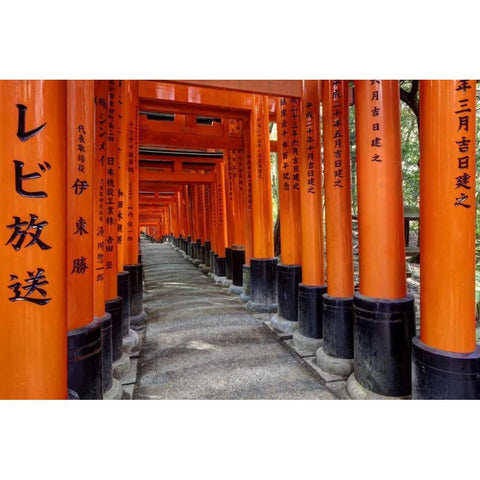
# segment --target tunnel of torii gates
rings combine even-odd
[[[28,81],[0,81],[0,117],[1,177],[5,195],[0,210],[2,235],[1,254],[0,398],[8,399],[119,398],[120,380],[140,346],[135,326],[144,322],[140,237],[169,242],[206,273],[241,297],[252,311],[273,312],[272,325],[278,330],[292,333],[295,346],[315,352],[319,368],[347,378],[352,398],[357,391],[393,398],[480,398],[480,354],[475,335],[475,80],[420,81],[421,160],[420,166],[421,331],[416,331],[413,298],[407,294],[401,163],[399,81],[364,80],[350,83],[342,80],[272,81]],[[354,289],[353,270],[348,105],[355,102],[359,248],[359,287]],[[279,204],[281,247],[280,259],[274,256],[270,154],[278,152]],[[277,122],[278,141],[269,141],[269,123]]]

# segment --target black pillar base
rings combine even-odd
[[[201,239],[197,239],[196,243],[195,252],[195,259],[197,260],[201,260]]]
[[[215,260],[216,271],[216,275],[219,277],[225,277],[226,275],[226,257],[219,257],[217,254]]]
[[[294,322],[297,322],[298,318],[298,286],[301,282],[302,272],[301,265],[286,265],[279,263],[276,267],[277,297],[278,311],[278,316],[282,319]]]
[[[100,318],[102,325],[102,364],[103,394],[109,390],[112,386],[113,379],[112,372],[112,318],[109,313],[105,313],[105,315]]]
[[[119,360],[122,356],[122,338],[123,340],[122,331],[122,306],[123,302],[122,297],[119,296],[114,299],[106,301],[105,304],[105,311],[111,314],[112,320],[112,362]]]
[[[354,359],[353,336],[353,297],[347,298],[332,297],[325,293],[323,296],[323,348],[326,354],[336,358],[349,359]]]
[[[232,250],[229,246],[225,249],[226,259],[226,279],[231,280],[232,280],[232,272],[233,268],[232,259]]]
[[[128,335],[130,327],[129,323],[130,305],[130,282],[129,273],[126,271],[122,271],[117,273],[117,289],[118,295],[123,299],[122,308],[122,337],[126,337]]]
[[[83,327],[68,332],[67,343],[67,378],[68,388],[75,391],[78,395],[80,399],[103,399],[102,364],[102,323],[100,319],[96,318],[91,323]]]
[[[412,399],[419,399],[480,399],[480,345],[471,353],[459,353],[444,351],[431,347],[423,343],[418,336],[412,339]]]
[[[353,304],[354,312],[354,363],[355,377],[359,384],[366,389],[377,394],[394,397],[401,397],[411,395],[411,341],[415,334],[414,300],[412,296],[401,299],[392,300],[367,297],[355,291]]]
[[[145,313],[143,307],[143,284],[142,280],[143,276],[143,269],[142,264],[133,264],[131,265],[125,265],[124,268],[129,274],[130,288],[130,300],[129,323],[131,327],[140,324],[145,318]]]
[[[211,267],[210,256],[211,246],[211,242],[209,241],[205,241],[205,262],[204,262],[207,267]]]
[[[323,338],[323,296],[327,290],[327,285],[317,286],[311,286],[300,283],[298,286],[298,330],[300,334],[308,338],[321,339]]]
[[[195,245],[197,245],[193,242],[190,242],[188,245],[188,256],[192,257],[193,259],[194,255]]]
[[[216,256],[217,256],[213,250],[210,250],[209,254],[210,258],[210,267],[213,274],[216,275],[216,264],[215,260]]]
[[[200,248],[200,256],[201,264],[205,265],[206,263],[206,250],[205,245],[201,245]]]
[[[277,297],[276,266],[278,262],[278,258],[259,259],[252,258],[250,266],[251,278],[251,293],[250,298],[247,304],[247,308],[253,311],[264,312],[275,312],[277,309]]]
[[[245,251],[242,249],[231,249],[232,263],[232,285],[239,287],[243,286],[243,267],[245,260]]]

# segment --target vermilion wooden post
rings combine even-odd
[[[204,184],[199,185],[200,210],[200,217],[202,228],[202,232],[200,250],[200,255],[199,259],[201,263],[199,264],[199,268],[205,269],[206,265],[206,241],[208,240],[207,235],[207,221],[206,188]]]
[[[138,260],[138,199],[139,195],[138,154],[139,147],[138,138],[138,120],[139,106],[137,81],[128,80],[121,83],[121,102],[119,168],[120,187],[118,191],[118,232],[117,241],[120,248],[119,253],[120,271],[118,277],[118,292],[124,301],[124,314],[122,330],[123,338],[123,351],[130,356],[137,355],[140,347],[140,340],[138,334],[129,326],[137,324],[145,319],[145,314],[143,310],[143,298],[142,267]]]
[[[272,199],[270,165],[269,121],[268,110],[268,97],[254,94],[254,108],[251,113],[250,123],[251,143],[252,173],[253,236],[253,252],[254,258],[251,259],[251,295],[246,307],[252,310],[274,312],[277,308],[275,273],[275,268],[277,260],[274,256],[273,233]]]
[[[421,276],[421,314],[420,337],[413,338],[413,381],[412,392],[415,399],[480,399],[480,349],[476,342],[475,325],[475,232],[476,100],[476,80],[425,80],[420,83],[420,104],[421,158],[420,162]]]
[[[123,299],[118,293],[118,257],[117,253],[118,241],[118,201],[119,179],[119,103],[120,85],[118,81],[108,80],[107,87],[106,156],[104,168],[105,172],[105,226],[104,230],[105,238],[104,276],[106,311],[112,315],[112,347],[113,375],[117,377],[115,362],[122,360],[122,329]]]
[[[301,216],[302,248],[302,282],[298,288],[298,329],[295,333],[295,344],[314,352],[320,345],[323,334],[322,325],[322,296],[326,291],[324,267],[324,252],[321,153],[320,124],[320,83],[316,80],[303,81],[300,115],[301,131],[300,188]]]
[[[193,216],[192,207],[192,189],[190,185],[185,185],[186,210],[187,218],[187,247],[186,254],[187,252],[187,257],[191,257],[192,253],[192,248],[193,228],[193,223],[192,214]]]
[[[210,253],[212,242],[212,221],[211,198],[211,184],[206,184],[204,189],[205,209],[205,221],[206,235],[205,244],[204,265],[205,263],[204,273],[209,273],[210,269]]]
[[[245,254],[245,260],[243,270],[243,291],[240,296],[241,301],[248,302],[251,292],[251,285],[250,262],[253,255],[253,210],[252,187],[252,172],[250,134],[250,125],[243,123],[243,140],[244,144],[243,157],[243,192],[244,214],[244,224],[245,234],[244,238]]]
[[[243,195],[243,159],[242,151],[238,150],[232,150],[231,161],[232,165],[233,203],[234,212],[233,216],[234,226],[233,243],[231,247],[231,263],[232,269],[231,271],[232,283],[229,288],[230,293],[241,294],[243,291],[243,268],[245,257],[244,245],[245,241],[245,221]]]
[[[121,398],[122,390],[121,385],[118,381],[113,379],[112,372],[112,318],[110,313],[106,312],[105,293],[105,227],[106,205],[106,168],[107,122],[108,110],[107,106],[108,98],[108,81],[95,81],[95,163],[93,175],[94,217],[93,229],[94,233],[94,315],[102,321],[102,378],[104,398]]]
[[[209,192],[209,207],[211,219],[211,234],[210,257],[210,268],[211,272],[210,276],[214,276],[216,274],[215,259],[216,252],[218,248],[218,244],[217,240],[218,232],[217,209],[216,204],[216,181],[210,185]],[[218,167],[216,164],[215,169],[215,176],[219,175],[218,174]]]
[[[323,345],[317,350],[316,359],[318,366],[330,373],[348,376],[353,372],[353,294],[354,287],[353,270],[351,196],[349,135],[348,92],[348,81],[340,80],[323,81],[322,102],[323,110],[324,177],[326,230],[326,250],[328,274],[327,294],[323,294]]]
[[[216,182],[215,186],[216,190],[216,216],[218,224],[217,237],[217,246],[215,262],[215,271],[216,275],[214,278],[217,283],[222,283],[226,276],[226,256],[227,234],[226,204],[225,193],[225,166],[223,161],[217,164],[216,175]]]
[[[100,318],[94,318],[94,191],[94,142],[95,138],[94,87],[94,81],[67,81],[67,127],[66,131],[67,147],[67,304],[68,338],[68,387],[77,393],[81,399],[101,399],[103,395],[102,386],[102,324]]]
[[[68,187],[66,181],[66,81],[0,81],[0,142],[2,153],[0,169],[4,195],[0,216],[2,227],[2,240],[0,244],[1,272],[1,289],[0,304],[2,320],[0,326],[0,399],[67,399],[67,289],[66,234],[67,225],[66,194]]]
[[[355,372],[349,381],[349,387],[359,386],[377,394],[396,397],[409,395],[411,391],[411,339],[415,333],[413,297],[407,296],[406,287],[405,254],[401,160],[399,96],[399,81],[362,80],[355,82],[357,158],[358,215],[359,245],[360,291],[354,295],[354,332]],[[355,396],[354,389],[350,388],[349,392]]]
[[[117,291],[122,300],[122,349],[125,350],[123,339],[128,336],[130,329],[129,322],[130,300],[130,274],[124,269],[124,265],[126,258],[126,209],[127,179],[128,171],[127,167],[128,159],[128,125],[130,106],[127,97],[126,87],[127,85],[125,81],[118,81],[117,105],[118,115],[118,140],[117,193],[116,224],[117,230],[116,237],[117,263],[118,272],[117,275]]]
[[[278,314],[272,318],[272,323],[279,329],[290,332],[297,328],[298,299],[298,285],[301,281],[301,233],[300,210],[300,166],[301,146],[299,106],[299,99],[278,98],[276,102],[276,110],[278,155],[277,159],[281,250],[281,263],[277,264],[277,292]]]
[[[225,252],[226,260],[226,279],[222,284],[229,287],[232,282],[232,246],[234,245],[235,237],[235,230],[236,226],[235,219],[235,208],[233,170],[234,158],[234,154],[233,150],[225,150],[225,192],[226,214],[227,236],[227,244]]]
[[[192,187],[192,200],[193,222],[193,235],[192,240],[193,252],[192,256],[194,260],[198,261],[200,252],[199,247],[201,243],[201,233],[200,208],[199,189],[199,185],[195,184]]]

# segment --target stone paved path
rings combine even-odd
[[[267,318],[263,315],[250,314],[240,299],[202,273],[167,244],[153,244],[142,240],[142,259],[145,277],[144,300],[147,321],[142,350],[140,354],[138,374],[133,399],[335,399],[334,395],[325,388],[309,369],[290,353],[270,334],[262,323]]]

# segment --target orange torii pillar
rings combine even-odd
[[[206,185],[202,184],[200,187],[200,200],[201,210],[200,210],[202,225],[203,236],[202,239],[203,243],[200,247],[200,259],[201,263],[197,267],[204,273],[208,273],[207,260],[207,251],[209,252],[211,243],[209,237],[208,204]]]
[[[122,82],[121,136],[120,163],[121,190],[123,195],[119,200],[119,221],[118,228],[123,227],[118,232],[122,247],[121,251],[123,270],[128,273],[128,316],[123,334],[123,351],[130,356],[138,355],[140,348],[140,339],[136,331],[129,327],[145,321],[146,316],[143,310],[143,277],[142,266],[139,260],[139,240],[138,229],[139,201],[138,118],[139,110],[138,87],[138,81],[127,80]]]
[[[210,253],[212,247],[213,231],[212,205],[211,198],[212,184],[209,183],[204,186],[205,209],[205,213],[206,237],[204,247],[205,245],[205,251],[203,260],[205,265],[202,269],[202,273],[208,274],[211,272]]]
[[[94,144],[95,138],[94,81],[67,81],[67,127],[66,132],[67,152],[67,300],[68,346],[68,387],[77,393],[80,399],[103,399],[102,368],[102,321],[99,317],[94,318],[94,195],[94,177],[95,159]]]
[[[208,201],[210,216],[210,232],[211,230],[210,238],[211,238],[209,254],[209,271],[207,274],[209,277],[213,278],[215,271],[215,251],[217,247],[217,214],[215,201],[215,197],[216,183],[209,184],[208,193]],[[215,168],[215,176],[217,171],[217,165]]]
[[[123,353],[123,325],[125,321],[124,299],[119,295],[118,256],[117,252],[118,246],[118,192],[120,188],[119,179],[119,151],[120,91],[120,81],[110,80],[107,83],[107,110],[106,133],[106,147],[101,143],[97,148],[106,148],[105,175],[105,222],[104,233],[105,237],[104,278],[106,310],[112,317],[112,357],[113,363],[112,368],[113,376],[119,380],[129,371],[130,358]]]
[[[252,188],[252,169],[251,158],[250,135],[250,125],[243,126],[243,139],[244,143],[242,176],[243,189],[240,190],[243,192],[244,216],[244,244],[245,258],[243,268],[243,290],[240,296],[241,300],[247,303],[250,298],[251,290],[251,285],[250,262],[253,255],[253,211]]]
[[[215,243],[215,213],[213,197],[214,193],[214,183],[210,183],[206,185],[205,193],[207,217],[207,238],[210,239],[205,242],[206,251],[205,252],[205,267],[204,271],[209,277],[213,277],[214,263],[212,259]]]
[[[186,236],[188,231],[187,226],[186,202],[185,198],[184,186],[182,189],[177,192],[181,223],[181,231],[179,241],[179,249],[183,255],[186,250],[185,246]]]
[[[244,248],[245,238],[245,220],[243,194],[243,154],[241,150],[232,150],[232,158],[233,200],[234,210],[234,236],[233,243],[231,247],[232,282],[228,289],[232,293],[240,295],[243,291],[243,267],[245,259],[245,252]]]
[[[105,294],[105,243],[106,187],[105,180],[106,151],[108,81],[94,81],[95,95],[94,99],[95,107],[95,163],[93,175],[94,213],[94,222],[92,227],[94,232],[94,253],[95,257],[94,268],[94,315],[102,321],[102,365],[103,399],[121,399],[123,391],[120,382],[112,377],[112,315],[106,311]]]
[[[188,245],[191,240],[190,231],[191,233],[190,218],[190,213],[188,205],[189,204],[188,191],[188,185],[183,185],[180,192],[181,204],[181,209],[182,215],[184,219],[184,227],[183,236],[181,242],[181,248],[184,258],[186,258],[188,254]]]
[[[425,80],[420,83],[421,156],[420,163],[421,273],[421,313],[420,336],[413,339],[412,358],[413,362],[412,393],[414,399],[480,399],[480,346],[476,343],[475,320],[475,173],[476,155],[476,80]]]
[[[225,190],[225,165],[223,161],[217,164],[216,169],[215,196],[215,203],[217,224],[216,239],[215,264],[214,277],[215,283],[221,284],[226,277],[226,256],[227,234],[227,230]]]
[[[200,209],[200,196],[199,191],[200,189],[198,184],[192,184],[192,216],[193,222],[192,245],[192,250],[191,257],[189,261],[195,265],[199,265],[200,263],[199,256],[200,258],[201,233],[202,227],[201,228]]]
[[[294,333],[296,347],[313,352],[320,346],[322,337],[322,296],[326,291],[324,265],[324,250],[322,194],[321,150],[320,127],[320,84],[318,80],[303,81],[300,115],[301,133],[300,184],[302,247],[302,282],[298,288],[298,328]]]
[[[234,160],[233,158],[234,154],[233,150],[225,150],[225,193],[226,213],[227,235],[227,245],[225,250],[226,262],[226,277],[222,284],[228,288],[232,283],[232,247],[234,243],[236,226],[235,221],[235,207],[233,181],[233,166]]]
[[[353,294],[354,288],[353,267],[351,196],[348,99],[348,81],[342,80],[323,81],[322,104],[323,108],[324,179],[326,228],[326,250],[328,273],[327,293],[323,295],[323,343],[316,353],[316,363],[322,370],[347,378],[353,371]]]
[[[298,286],[301,281],[302,274],[301,263],[301,242],[300,203],[300,130],[299,103],[298,99],[288,99],[283,97],[276,100],[276,112],[278,143],[278,179],[281,252],[280,256],[281,262],[277,264],[277,295],[278,313],[273,316],[271,320],[273,326],[279,330],[291,333],[297,328],[298,299]]]
[[[188,242],[188,252],[187,260],[191,261],[194,259],[196,240],[196,234],[197,224],[196,226],[195,201],[196,190],[194,184],[188,184],[188,202],[187,206],[189,214],[190,229],[189,234],[187,238]]]
[[[401,160],[399,81],[362,80],[355,83],[358,206],[359,254],[359,292],[354,293],[354,371],[347,383],[347,391],[352,398],[365,398],[372,394],[395,397],[409,396],[411,392],[411,340],[415,333],[414,299],[411,295],[407,296]]]
[[[2,294],[0,298],[2,317],[0,328],[0,399],[67,399],[67,326],[66,203],[66,81],[2,81],[0,85],[0,143],[2,150],[0,169],[4,195],[0,215],[3,233],[0,245]]]
[[[254,258],[251,259],[251,294],[247,306],[250,310],[265,312],[275,312],[277,308],[276,275],[276,266],[278,259],[274,257],[272,199],[270,165],[269,119],[268,110],[268,97],[260,95],[254,95],[254,107],[251,112],[250,123],[252,167],[252,194],[253,216],[253,252]]]

